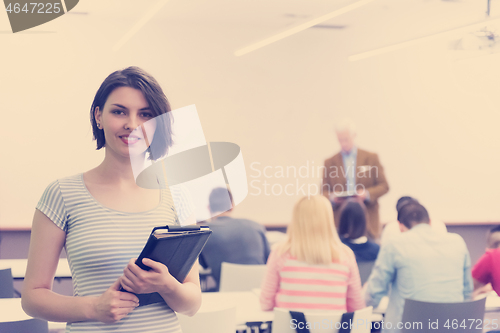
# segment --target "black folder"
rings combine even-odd
[[[206,226],[188,225],[190,226],[173,226],[157,227],[153,229],[146,244],[135,263],[144,270],[150,270],[150,267],[146,266],[142,263],[142,259],[146,258],[163,263],[168,267],[170,274],[182,283],[193,266],[196,262],[212,231]],[[165,301],[158,293],[151,293],[149,294],[138,294],[139,302],[139,306],[142,306]]]

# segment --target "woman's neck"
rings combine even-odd
[[[97,172],[104,178],[109,182],[135,182],[134,174],[130,158],[122,156],[116,156],[110,152],[106,151],[104,160],[102,162],[95,170]],[[143,159],[142,157],[141,163],[143,163]]]

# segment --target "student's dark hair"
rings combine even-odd
[[[355,239],[366,235],[366,231],[367,217],[366,210],[363,204],[362,204],[356,200],[348,200],[340,207],[340,214],[339,231],[338,229],[339,236],[351,239]]]
[[[492,234],[490,233],[500,232],[500,225],[496,226],[490,229],[489,233]]]
[[[500,248],[500,241],[495,241],[491,240],[491,237],[493,233],[500,232],[500,225],[499,225],[490,229],[487,235],[488,248],[494,249],[499,248]]]
[[[152,113],[156,120],[156,130],[152,141],[148,149],[149,155],[149,159],[156,160],[166,155],[170,146],[173,144],[172,133],[172,125],[173,119],[169,102],[158,82],[149,74],[138,67],[132,66],[127,68],[113,72],[103,81],[94,98],[90,111],[90,116],[94,139],[97,141],[97,151],[105,146],[105,140],[104,131],[98,128],[95,117],[95,111],[97,107],[102,111],[109,96],[114,90],[120,87],[130,87],[141,91],[145,98]]]
[[[403,197],[399,198],[396,204],[396,211],[399,211],[405,205],[411,202],[417,202],[418,204],[418,200],[415,199],[409,196],[401,196]]]
[[[223,212],[227,211],[232,208],[233,204],[233,200],[231,192],[226,188],[218,187],[220,188],[214,188],[211,192],[209,196],[209,206],[211,212]],[[230,203],[226,200],[229,195]]]
[[[420,223],[429,223],[429,216],[427,210],[422,205],[417,202],[411,202],[401,207],[398,213],[398,221],[404,225],[409,229],[411,229],[413,225]]]

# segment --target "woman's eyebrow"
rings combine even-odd
[[[128,109],[124,106],[119,104],[114,103],[116,104],[111,104],[113,105],[124,109]]]
[[[129,109],[128,108],[122,105],[115,103],[113,104],[112,105],[125,109]],[[144,108],[142,108],[138,111],[149,111],[151,110],[149,106]]]

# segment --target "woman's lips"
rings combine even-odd
[[[139,138],[134,136],[120,136],[121,141],[128,145],[132,145],[138,142],[139,140]]]

